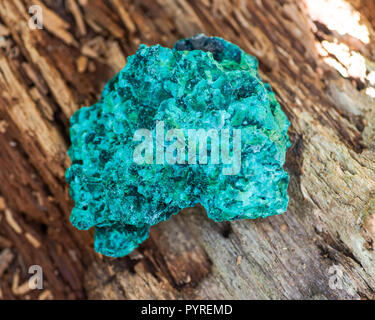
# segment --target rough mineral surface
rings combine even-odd
[[[287,188],[289,176],[283,169],[286,150],[290,144],[287,132],[289,123],[269,85],[262,82],[257,71],[257,60],[244,52],[238,47],[220,38],[199,36],[177,42],[173,50],[158,45],[150,47],[141,45],[136,54],[129,58],[126,67],[108,83],[103,92],[101,100],[93,106],[82,108],[72,116],[70,133],[72,144],[69,153],[73,164],[65,173],[75,205],[71,215],[71,223],[79,229],[95,228],[95,250],[103,254],[116,257],[125,256],[147,238],[151,226],[168,219],[182,209],[201,203],[205,208],[209,217],[217,221],[265,217],[285,212],[288,202]],[[207,139],[208,159],[206,164],[200,163],[198,148],[202,144],[197,142],[197,160],[195,164],[189,162],[188,145],[190,141],[188,129],[214,129],[220,134],[226,128],[230,134],[230,154],[234,155],[233,131],[240,130],[241,146],[240,167],[231,174],[224,174],[223,169],[233,167],[233,163],[213,163],[210,159],[214,140]],[[171,164],[164,160],[176,156],[177,150],[167,148],[174,143],[183,140],[160,138],[156,132],[157,123],[163,122],[164,135],[171,129],[180,129],[186,138],[186,151],[181,157],[184,163]],[[135,138],[137,129],[148,129],[152,135],[151,140]],[[135,160],[135,151],[143,142],[144,163]],[[163,164],[158,163],[157,149],[163,148]]]

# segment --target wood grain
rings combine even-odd
[[[193,0],[43,0],[0,0],[0,183],[0,299],[67,299],[88,298],[111,299],[226,299],[373,299],[375,294],[375,22],[375,6],[373,0]],[[225,37],[259,59],[261,77],[272,85],[279,101],[291,122],[290,135],[293,144],[287,154],[286,169],[292,176],[289,189],[290,203],[286,214],[265,219],[218,223],[208,220],[202,207],[187,209],[170,220],[152,228],[150,239],[129,256],[121,259],[107,258],[93,252],[92,231],[85,232],[74,229],[68,220],[72,205],[63,173],[70,163],[66,151],[69,144],[68,121],[74,110],[96,102],[105,83],[126,64],[126,57],[135,53],[139,44],[172,46],[177,39],[200,33]],[[28,266],[40,264],[44,272],[44,290],[27,290]],[[44,30],[30,30],[28,8],[32,3],[43,7]],[[330,286],[333,267],[343,271],[342,289]],[[330,20],[322,13],[338,13]]]

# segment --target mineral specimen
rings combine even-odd
[[[290,145],[287,133],[289,122],[279,105],[270,86],[262,82],[257,70],[257,60],[235,45],[220,38],[200,35],[193,38],[178,41],[173,49],[165,48],[159,45],[149,47],[141,45],[135,55],[128,58],[128,62],[123,70],[110,80],[103,91],[101,100],[92,106],[81,108],[71,118],[71,146],[68,153],[73,163],[66,173],[66,179],[70,186],[70,193],[75,203],[70,219],[73,225],[81,230],[95,227],[95,249],[102,254],[115,257],[125,256],[147,238],[151,226],[168,219],[182,209],[200,203],[205,207],[208,217],[217,221],[241,219],[255,219],[285,212],[288,202],[287,188],[290,176],[283,170],[286,150]]]

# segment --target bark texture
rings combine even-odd
[[[375,2],[371,0],[46,0],[0,0],[0,299],[68,299],[85,298],[114,299],[216,298],[251,299],[374,299],[375,289]],[[96,102],[106,81],[125,65],[127,56],[135,52],[140,43],[173,46],[175,40],[202,32],[227,38],[258,58],[262,78],[271,84],[279,101],[291,122],[290,135],[293,144],[287,155],[286,168],[291,175],[289,208],[285,214],[261,220],[215,223],[206,217],[202,208],[188,209],[168,221],[152,228],[150,239],[131,255],[121,259],[109,259],[93,252],[92,233],[75,230],[68,220],[72,205],[63,174],[70,162],[66,152],[69,143],[68,120],[75,109]],[[42,266],[44,274],[44,290],[30,290],[28,268],[36,264]],[[30,30],[28,8],[36,4],[43,7],[44,30]]]

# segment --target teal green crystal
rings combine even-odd
[[[105,255],[119,257],[127,255],[147,238],[151,226],[166,220],[184,208],[202,204],[206,210],[208,217],[216,221],[262,218],[285,212],[288,204],[287,189],[290,177],[283,169],[286,150],[291,145],[287,134],[289,122],[277,101],[271,87],[260,79],[257,60],[235,45],[220,38],[200,35],[193,38],[178,41],[173,49],[165,48],[159,45],[149,47],[141,45],[135,55],[129,57],[127,64],[104,88],[101,100],[92,106],[81,108],[71,118],[71,146],[68,152],[73,164],[66,170],[66,179],[70,186],[70,194],[75,203],[70,219],[74,226],[83,230],[95,227],[95,250]],[[132,154],[141,141],[134,141],[133,136],[138,129],[147,128],[152,132],[154,144],[157,140],[155,131],[156,121],[164,121],[165,131],[176,128],[180,129],[187,135],[188,129],[218,129],[241,130],[241,170],[235,175],[223,175],[223,169],[229,164],[198,163],[189,165],[186,151],[186,164],[155,164],[155,145],[153,149],[154,164],[136,164]],[[212,146],[208,143],[209,160]],[[172,142],[165,142],[166,148]]]

